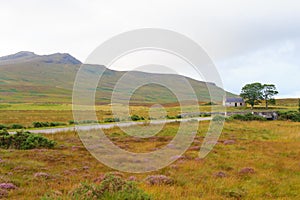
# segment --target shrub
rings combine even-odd
[[[239,120],[244,121],[266,121],[267,119],[261,116],[252,114],[250,113],[249,113],[242,115],[243,114],[238,114],[232,115],[229,119]]]
[[[25,128],[23,125],[19,124],[13,124],[8,127],[10,129],[21,129]]]
[[[180,114],[179,115],[173,116],[171,116],[167,115],[166,118],[169,119],[181,119],[182,117]]]
[[[210,117],[212,115],[208,113],[205,113],[198,116],[203,117]]]
[[[0,148],[4,148],[6,149],[10,146],[11,142],[11,140],[9,136],[9,134],[5,128],[4,130],[0,130]]]
[[[65,126],[66,124],[67,123],[59,122],[50,122],[49,126],[51,127],[60,126]]]
[[[83,120],[78,123],[82,124],[86,124],[97,123],[99,122],[96,120]]]
[[[11,148],[24,150],[38,148],[52,148],[57,144],[53,141],[46,138],[41,135],[31,133],[27,131],[26,132],[22,131],[20,131],[15,134],[10,134],[9,135],[7,131],[1,131],[0,134],[0,148],[3,148],[7,149]]]
[[[183,117],[181,115],[177,115],[176,117],[177,119],[181,119]]]
[[[169,119],[176,119],[176,117],[167,115],[166,118]]]
[[[108,199],[115,200],[124,200],[122,199],[131,200],[149,200],[152,198],[142,190],[138,188],[137,187],[135,183],[130,181],[126,181],[120,177],[112,174],[106,174],[104,178],[100,184],[83,183],[71,193],[72,199],[84,199],[88,200],[97,199],[104,200]]]
[[[49,127],[49,123],[47,122],[33,122],[32,124],[34,128],[47,127]]]
[[[78,124],[80,123],[77,121],[71,120],[67,121],[69,122],[69,125]]]
[[[0,130],[7,129],[8,127],[6,125],[0,124]]]
[[[130,117],[132,121],[135,121],[144,120],[144,118],[137,115],[133,115]]]
[[[278,114],[279,116],[279,120],[290,120],[296,122],[300,122],[300,113],[296,111],[287,111],[283,112],[279,112]]]
[[[213,102],[209,102],[204,104],[205,105],[219,105]]]
[[[105,118],[104,121],[105,123],[118,122],[121,120],[118,118]]]
[[[67,124],[60,122],[33,122],[32,124],[34,128],[47,127],[63,126]]]

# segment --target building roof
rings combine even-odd
[[[240,103],[244,103],[244,99],[242,98],[226,98],[225,102],[231,102]]]

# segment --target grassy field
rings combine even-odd
[[[183,157],[171,165],[156,172],[141,174],[123,174],[125,178],[132,175],[136,176],[138,187],[144,190],[155,199],[289,199],[300,199],[300,193],[300,123],[275,121],[259,122],[249,122],[231,121],[226,123],[218,143],[210,154],[204,159],[197,159],[198,152],[192,148],[185,153]],[[11,182],[19,187],[9,192],[8,199],[39,199],[47,194],[54,194],[61,199],[69,199],[68,193],[82,182],[92,182],[103,173],[114,171],[99,162],[86,151],[75,132],[65,132],[45,136],[58,142],[57,146],[51,150],[44,149],[26,150],[0,150],[0,182]],[[139,152],[151,151],[155,148],[159,148],[167,144],[177,131],[178,124],[174,123],[166,125],[160,133],[150,139],[137,139],[124,135],[120,129],[116,128],[105,130],[106,134],[119,146],[130,151]],[[144,180],[149,174],[162,174],[172,178],[175,182],[171,185],[148,185]],[[208,126],[209,122],[201,122],[199,131],[192,146],[200,146]],[[253,169],[255,173],[243,173],[239,171],[245,167]],[[49,177],[35,177],[34,173],[43,172],[47,173]],[[235,140],[234,144],[228,145],[223,144],[227,140]],[[226,176],[221,178],[214,175],[222,171]],[[156,127],[152,126],[149,130]]]
[[[72,104],[44,103],[26,103],[28,104],[20,103],[2,103],[0,106],[0,124],[21,124],[25,126],[31,126],[33,122],[37,121],[46,122],[59,122],[68,123],[68,121],[73,120],[72,108]],[[276,105],[272,105],[268,108],[271,110],[298,110],[298,99],[279,99],[276,101]],[[217,105],[213,106],[205,105],[205,103],[201,103],[199,107],[191,106],[187,105],[183,107],[184,112],[208,112],[212,111],[212,107],[215,110],[220,110],[221,106]],[[113,117],[110,105],[97,105],[96,110],[97,116],[100,121],[105,119]],[[137,114],[135,115],[143,116],[146,120],[149,116],[149,111],[151,108],[150,106],[130,105],[130,114],[132,115]],[[181,113],[180,106],[174,103],[172,104],[163,104],[165,110],[167,115],[171,116],[175,116]],[[236,111],[249,110],[249,107],[243,108],[236,108],[231,107],[227,108],[228,112],[232,111]],[[256,105],[255,110],[264,110],[264,103],[260,104],[261,105]],[[121,105],[117,105],[118,109],[125,111],[125,107]],[[87,110],[90,108],[82,106],[82,111]],[[88,119],[82,119],[85,120],[90,120]]]

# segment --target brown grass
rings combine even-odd
[[[156,199],[296,199],[300,198],[300,148],[300,123],[284,122],[234,122],[226,122],[225,127],[218,143],[212,152],[203,160],[197,160],[198,152],[190,150],[185,153],[186,158],[175,162],[170,166],[155,172],[135,175],[138,180],[138,185]],[[81,182],[92,181],[102,174],[113,170],[103,165],[90,155],[83,147],[80,140],[74,132],[67,132],[46,136],[57,141],[59,146],[52,150],[46,150],[42,149],[25,151],[9,150],[0,150],[0,157],[5,161],[0,164],[0,182],[14,182],[19,188],[9,193],[9,199],[38,199],[48,192],[55,192],[61,195],[64,200],[69,192]],[[168,124],[156,137],[149,140],[136,140],[123,134],[120,129],[114,128],[106,131],[107,135],[123,148],[132,151],[141,152],[150,151],[155,147],[159,147],[166,144],[177,129],[178,124]],[[174,179],[176,184],[169,186],[149,186],[143,180],[148,174],[163,174]],[[201,128],[195,140],[201,142],[209,123],[201,121]],[[237,172],[244,167],[250,167],[256,170],[254,174],[242,175]],[[35,172],[45,172],[51,174],[49,179],[33,177]],[[232,145],[225,145],[221,142],[230,138],[237,142]],[[223,178],[216,178],[214,174],[222,170],[227,176]],[[125,173],[125,178],[133,175]],[[82,168],[88,166],[88,171]]]

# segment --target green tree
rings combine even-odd
[[[298,111],[300,114],[300,97],[298,100]]]
[[[242,88],[240,96],[245,99],[245,102],[251,105],[251,109],[253,109],[254,105],[257,104],[261,101],[263,97],[262,88],[263,90],[263,85],[260,83],[250,83],[252,84],[247,84]]]
[[[268,106],[269,102],[273,100],[273,95],[274,97],[277,93],[278,95],[278,92],[274,84],[264,84],[262,90],[262,94],[263,100],[265,100],[266,105],[266,109],[268,109]]]

